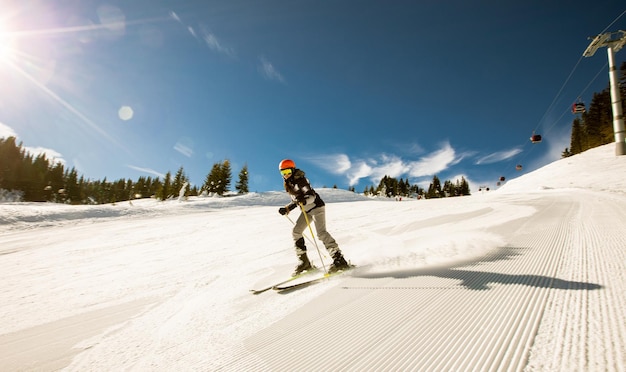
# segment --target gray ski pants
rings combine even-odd
[[[331,257],[334,257],[336,253],[341,253],[336,241],[326,229],[325,205],[313,209],[307,213],[308,218],[310,223],[315,225],[315,229],[317,233],[317,237],[321,240]],[[307,227],[307,222],[304,214],[302,211],[292,230],[292,234],[294,242],[303,237],[303,233]]]

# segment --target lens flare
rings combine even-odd
[[[123,106],[119,109],[118,114],[119,118],[122,120],[127,121],[133,118],[134,112],[132,108],[128,106]]]

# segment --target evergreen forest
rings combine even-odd
[[[75,168],[66,169],[61,162],[52,163],[43,153],[35,156],[25,150],[21,143],[16,143],[16,137],[0,138],[0,199],[18,200],[30,202],[53,202],[71,204],[96,204],[113,203],[151,197],[161,200],[200,195],[226,195],[230,190],[232,179],[230,162],[227,160],[214,164],[201,187],[191,186],[182,166],[174,175],[168,171],[164,177],[140,177],[136,180],[122,179],[113,181],[103,180],[89,180],[79,175]],[[241,194],[248,192],[248,175],[247,164],[240,170],[238,180],[235,186],[236,191]]]
[[[469,184],[464,177],[454,182],[447,180],[442,184],[437,175],[435,175],[427,190],[421,188],[417,185],[411,185],[408,179],[404,180],[402,178],[398,179],[387,176],[383,177],[376,188],[371,186],[363,191],[365,195],[377,196],[394,197],[399,198],[403,197],[426,198],[426,199],[470,195],[470,191]]]
[[[610,143],[615,142],[613,123],[612,105],[609,85],[604,90],[598,93],[594,93],[591,101],[585,111],[573,119],[571,132],[570,147],[566,148],[562,153],[563,158],[583,152],[589,149]],[[619,80],[622,111],[626,111],[626,69],[626,62],[623,62],[619,71]]]

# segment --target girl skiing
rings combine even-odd
[[[306,252],[307,249],[303,237],[303,233],[307,226],[307,215],[310,222],[314,222],[318,238],[321,240],[333,261],[328,271],[330,273],[347,269],[350,267],[344,258],[338,245],[335,240],[326,229],[325,204],[319,195],[314,190],[311,186],[303,171],[296,168],[294,160],[284,159],[279,164],[279,169],[284,181],[284,186],[286,191],[290,196],[292,200],[289,204],[283,207],[279,208],[279,213],[284,216],[299,206],[302,210],[292,230],[292,234],[295,244],[296,255],[298,256],[299,262],[292,276],[297,275],[312,268]]]

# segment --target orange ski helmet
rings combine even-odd
[[[287,169],[296,167],[294,161],[289,159],[283,159],[279,164],[279,170]]]

